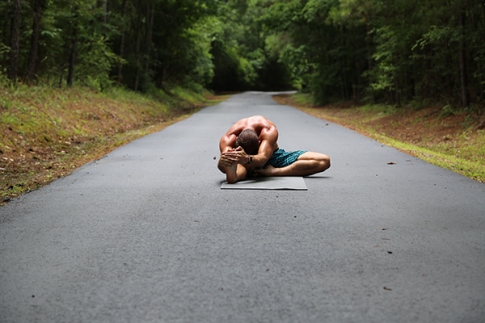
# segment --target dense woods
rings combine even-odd
[[[445,109],[463,108],[483,111],[485,90],[485,3],[479,0],[206,0],[5,0],[0,3],[0,67],[2,82],[19,82],[60,87],[81,84],[100,90],[113,86],[123,86],[136,91],[149,92],[153,89],[166,89],[175,84],[198,90],[206,88],[218,91],[297,89],[310,92],[318,103],[347,100],[407,105],[442,104]]]

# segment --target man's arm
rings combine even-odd
[[[232,127],[226,134],[221,137],[219,145],[220,150],[221,154],[218,163],[218,167],[221,172],[225,173],[225,171],[224,167],[231,166],[233,162],[230,158],[231,157],[224,154],[234,149],[235,148],[237,136],[234,133]]]

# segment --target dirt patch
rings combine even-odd
[[[476,124],[466,123],[466,115],[463,113],[445,117],[440,117],[440,108],[434,107],[414,112],[403,112],[384,117],[368,122],[368,125],[374,128],[378,131],[384,134],[392,137],[400,141],[408,142],[418,145],[432,145],[437,143],[450,141],[460,135],[465,131],[471,131]]]

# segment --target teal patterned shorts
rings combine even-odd
[[[276,168],[281,168],[290,165],[296,161],[300,155],[301,155],[307,152],[308,151],[303,150],[299,150],[287,152],[283,149],[277,149],[272,155],[268,161],[265,166],[269,164]]]

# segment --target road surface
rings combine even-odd
[[[103,158],[88,164],[69,175],[0,208],[0,322],[485,322],[485,185],[429,164],[339,126],[307,115],[293,108],[276,104],[269,93],[250,92],[234,96],[219,105],[206,108],[183,121],[117,149]],[[280,133],[279,145],[286,150],[303,149],[326,153],[331,157],[332,167],[324,173],[305,178],[308,191],[290,191],[220,190],[224,176],[216,168],[219,138],[238,119],[257,114],[264,115],[276,123]]]

